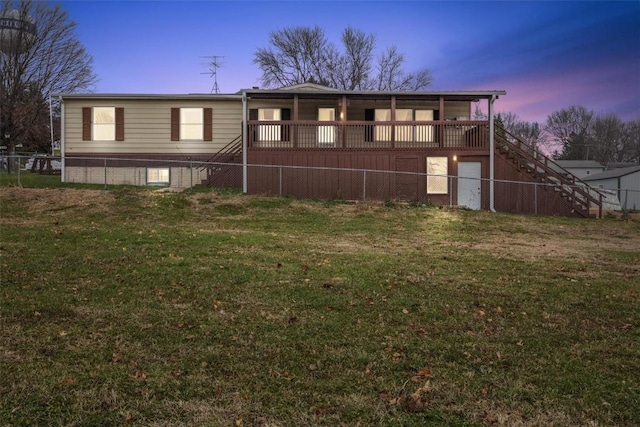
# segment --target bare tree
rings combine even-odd
[[[589,158],[597,161],[603,164],[607,164],[616,161],[623,161],[624,150],[623,146],[624,124],[615,114],[607,114],[606,115],[596,116],[592,124],[592,129],[589,136],[587,148]]]
[[[622,162],[630,162],[640,165],[640,119],[639,119],[625,123],[624,129],[621,140],[621,148],[615,161]]]
[[[545,129],[551,136],[551,140],[561,146],[562,151],[556,155],[557,158],[565,160],[585,160],[587,153],[588,138],[594,116],[593,111],[588,110],[582,106],[571,106],[571,107],[554,112],[547,117]]]
[[[502,125],[507,132],[526,144],[530,148],[534,150],[546,144],[547,138],[543,131],[542,127],[536,122],[528,122],[520,119],[520,118],[517,114],[510,112],[499,113],[499,115]]]
[[[261,83],[266,87],[283,87],[308,82],[317,83],[338,89],[355,90],[417,91],[425,89],[433,81],[429,69],[422,69],[414,73],[407,73],[403,68],[405,61],[404,55],[394,45],[375,56],[376,44],[375,36],[351,27],[345,28],[341,36],[342,50],[328,40],[323,28],[316,27],[290,27],[271,32],[269,39],[270,46],[256,50],[253,62],[258,65],[262,72]]]
[[[28,37],[20,32],[19,40],[25,44],[22,49],[9,50],[0,53],[0,136],[10,135],[7,143],[10,154],[15,153],[15,145],[22,142],[25,147],[32,147],[43,139],[47,141],[49,133],[48,118],[49,109],[46,103],[51,93],[65,93],[91,89],[96,81],[92,66],[93,60],[75,34],[76,25],[61,8],[59,4],[53,5],[48,2],[2,0],[2,13],[17,9],[23,20],[31,19],[35,24],[36,31],[34,36]]]

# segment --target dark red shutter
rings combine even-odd
[[[250,125],[249,126],[250,132],[249,134],[251,139],[250,144],[253,144],[253,142],[257,142],[258,140],[257,128],[259,128],[254,124]],[[256,121],[260,118],[259,117],[258,109],[249,109],[249,120],[252,121]]]
[[[203,141],[212,141],[212,108],[204,108],[203,113],[203,118],[204,122],[203,127]]]
[[[171,108],[171,141],[180,141],[180,108]]]
[[[91,124],[92,108],[90,107],[82,107],[82,141],[90,141],[92,137],[91,127],[92,123]]]
[[[116,141],[124,141],[125,137],[124,132],[124,108],[118,106],[115,110],[115,137]]]
[[[366,125],[368,126],[365,126],[365,141],[368,142],[373,142],[374,140],[374,126],[370,125]],[[375,110],[373,109],[365,109],[365,121],[374,121],[375,119]]]
[[[290,131],[289,133],[290,125],[286,124],[288,125],[281,125],[281,131],[280,135],[281,137],[281,141],[289,141],[289,139]],[[285,108],[281,109],[281,120],[284,121],[290,121],[291,119],[291,109],[289,108]]]

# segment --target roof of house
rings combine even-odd
[[[556,160],[555,162],[562,167],[566,169],[569,168],[598,168],[605,169],[604,165],[596,161],[584,160]]]
[[[582,178],[583,181],[591,181],[605,179],[613,178],[617,178],[638,172],[640,172],[640,165],[634,166],[623,168],[612,169],[599,173],[591,175],[587,177]]]
[[[444,96],[461,100],[489,99],[493,97],[497,98],[501,95],[506,95],[506,91],[502,90],[453,91],[388,91],[366,90],[346,90],[336,89],[312,83],[305,83],[276,89],[244,89],[240,92],[245,92],[248,96],[255,95],[282,95],[303,94],[311,95],[313,94],[324,95],[328,94],[335,95],[341,95],[369,97],[374,96],[408,96],[433,97]]]
[[[145,94],[123,93],[64,93],[60,94],[52,94],[52,97],[66,99],[156,99],[205,99],[209,100],[214,99],[241,100],[242,96],[238,94],[200,94],[196,93],[188,94]]]
[[[241,99],[243,94],[270,97],[283,95],[287,97],[297,94],[314,96],[332,95],[330,96],[341,95],[369,97],[390,96],[419,97],[434,97],[445,96],[450,99],[463,100],[490,99],[502,95],[506,95],[506,91],[500,90],[456,91],[361,91],[341,90],[313,83],[303,83],[276,89],[262,89],[256,88],[244,89],[232,94],[206,94],[202,93],[180,94],[152,94],[116,93],[64,93],[51,95],[55,97],[65,99],[94,99],[98,98],[107,99]]]

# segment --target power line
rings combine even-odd
[[[207,64],[209,68],[209,72],[205,72],[200,74],[207,74],[214,79],[214,82],[210,93],[219,93],[219,88],[217,80],[217,72],[218,68],[222,66],[224,63],[220,61],[225,56],[213,55],[209,56],[202,56],[202,58],[206,58],[210,60]]]

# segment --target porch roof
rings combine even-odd
[[[289,87],[291,88],[271,89],[246,89],[242,90],[248,97],[255,98],[289,99],[297,95],[304,98],[329,98],[334,99],[341,96],[346,96],[352,99],[358,98],[363,99],[388,99],[393,96],[399,99],[437,100],[442,96],[445,100],[468,101],[473,101],[481,99],[490,99],[494,97],[498,98],[501,95],[507,95],[505,90],[452,91],[360,91],[340,90],[322,87],[312,89],[308,87]]]

